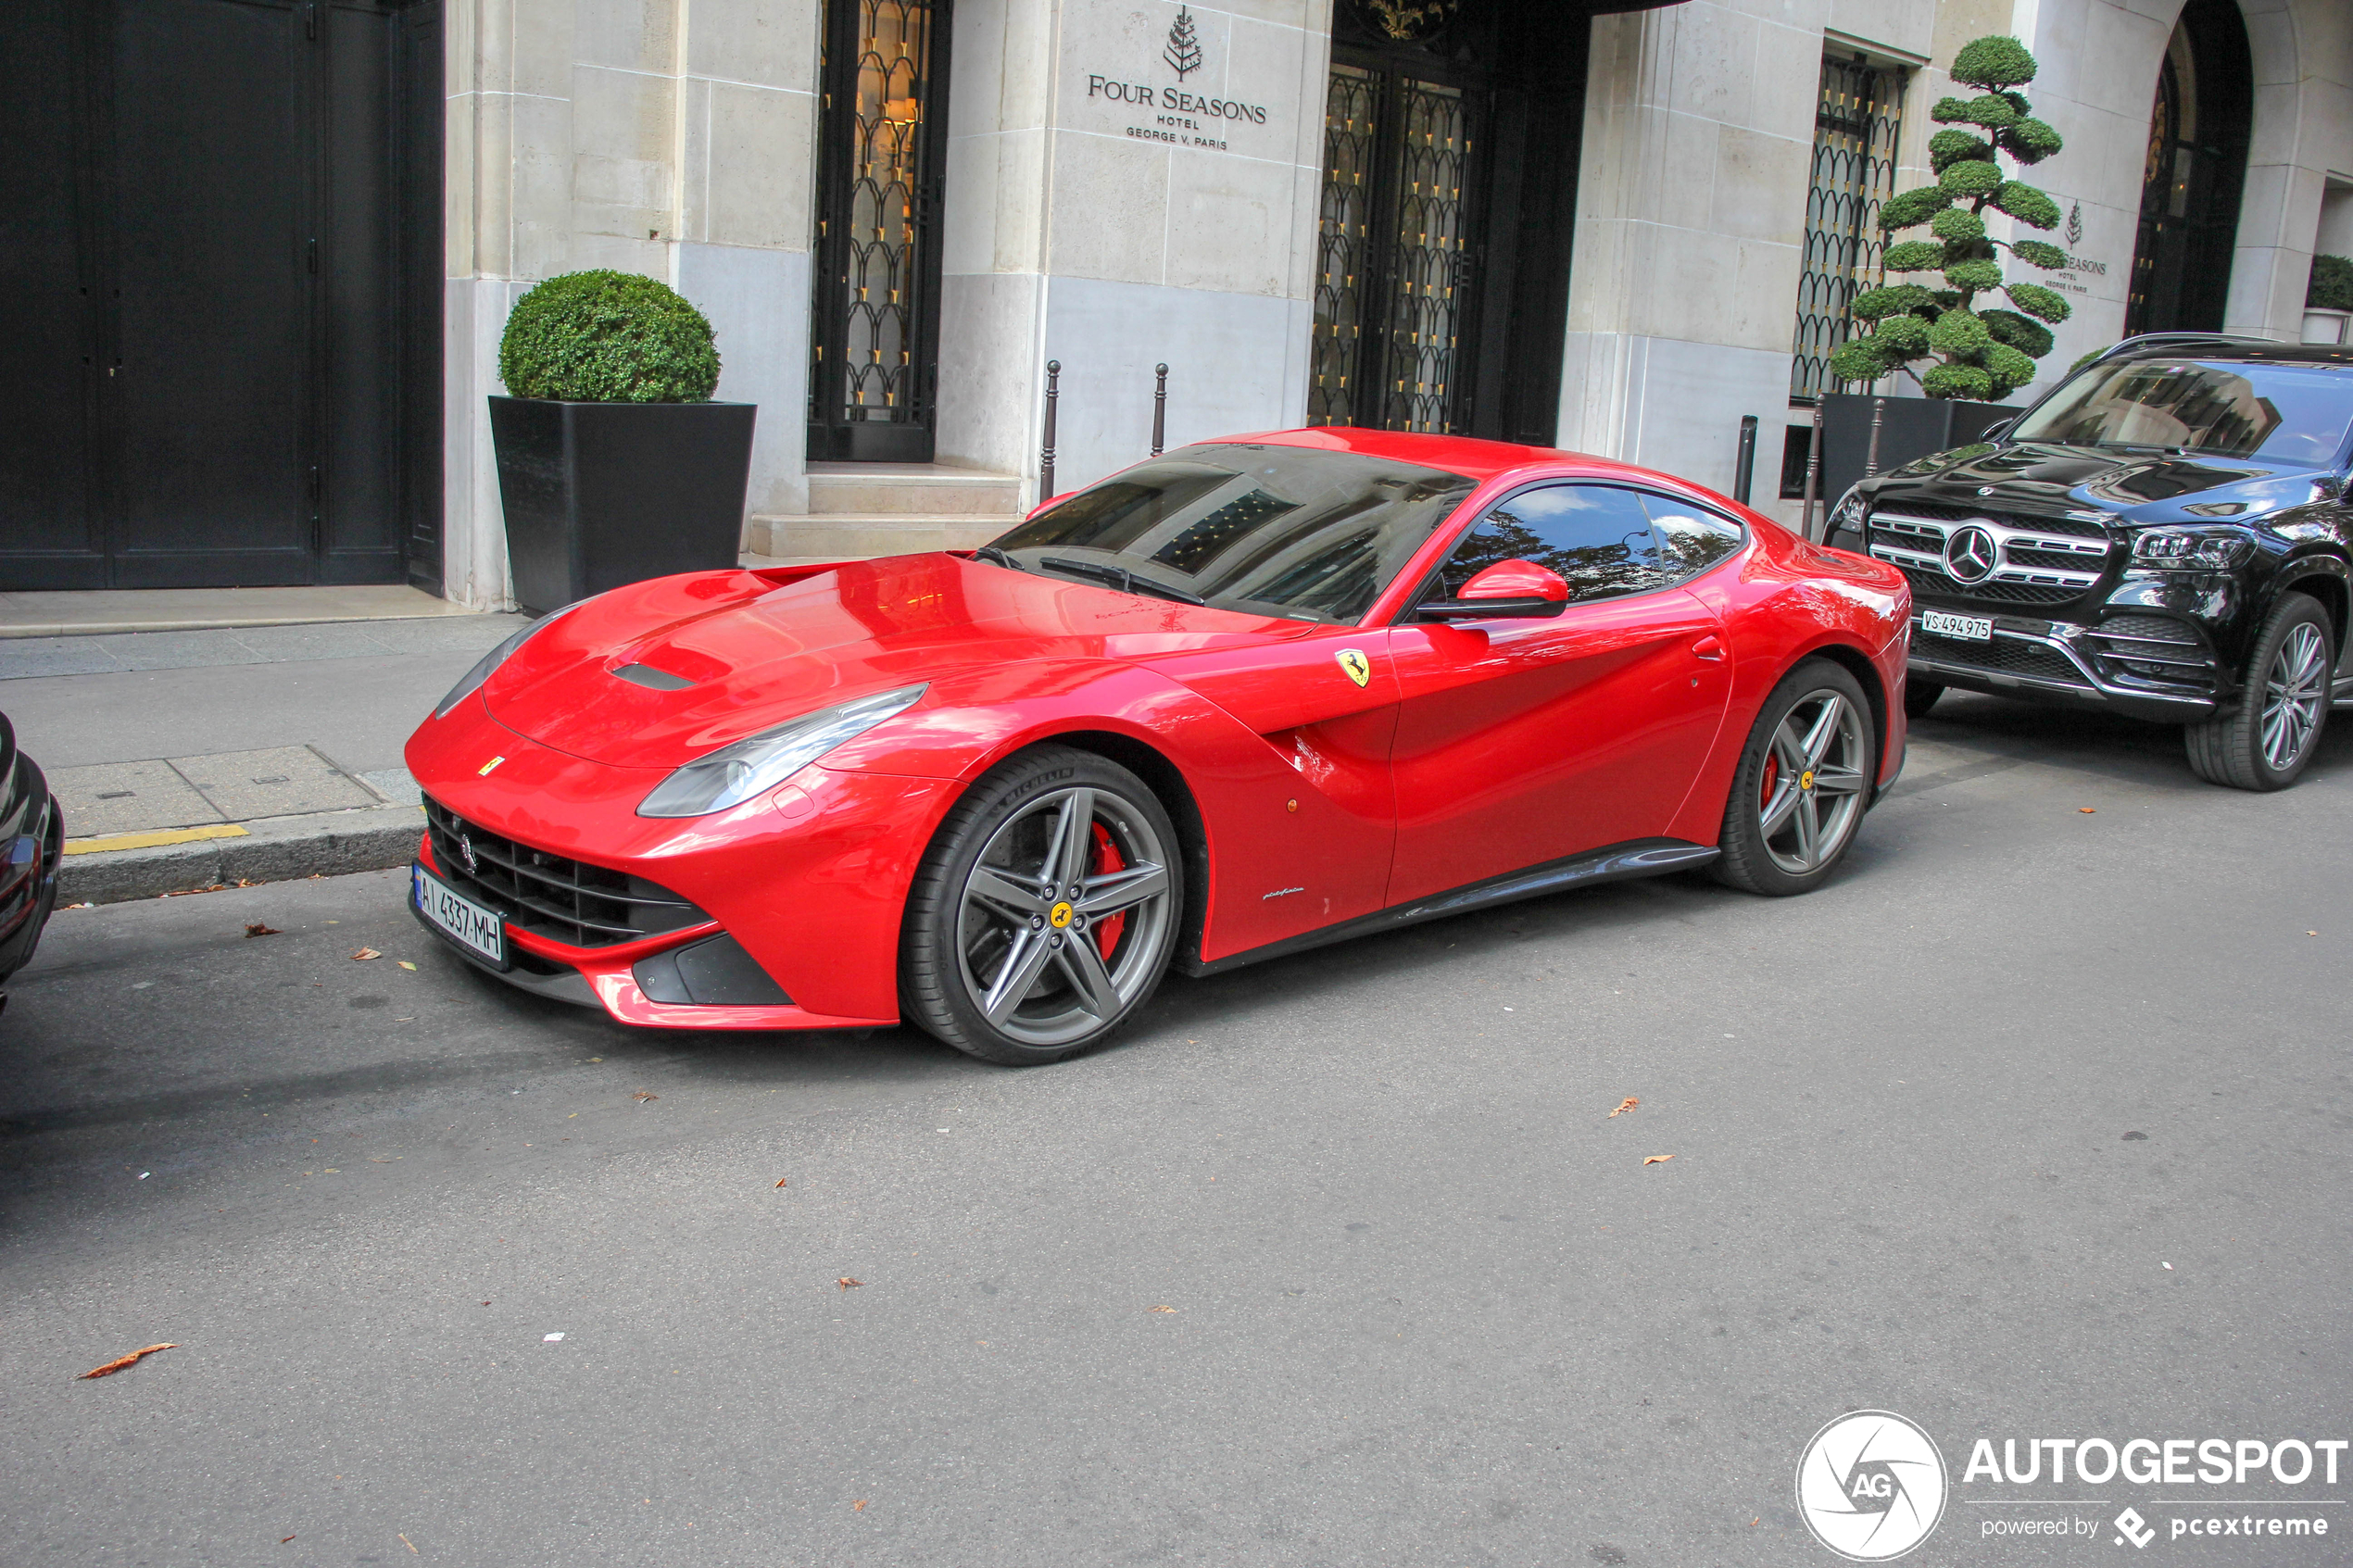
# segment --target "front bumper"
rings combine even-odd
[[[896,1024],[899,931],[908,889],[930,835],[954,797],[954,781],[808,768],[784,789],[705,819],[660,820],[636,817],[635,807],[659,776],[558,753],[497,723],[476,696],[421,729],[406,752],[410,771],[435,807],[522,852],[560,859],[675,895],[686,909],[664,929],[585,931],[579,921],[501,909],[512,965],[503,972],[452,941],[451,950],[511,985],[558,1000],[601,1007],[617,1021],[649,1027],[749,1030],[875,1028]],[[749,1006],[697,1002],[713,975],[766,980],[780,1001]],[[463,893],[466,878],[440,860],[429,832],[419,862]],[[718,938],[738,948],[692,951]]]
[[[2091,625],[2003,615],[1992,616],[1992,638],[1981,643],[1931,633],[1922,628],[1920,614],[1939,607],[1915,605],[1907,678],[1954,688],[2109,711],[2162,722],[2196,721],[2216,716],[2224,709],[2220,664],[2201,633],[2188,621],[2144,616],[2113,617]]]

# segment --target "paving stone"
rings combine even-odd
[[[171,759],[171,765],[229,820],[237,822],[380,805],[379,797],[359,781],[339,771],[308,746],[287,746],[263,750]]]
[[[46,770],[47,778],[64,810],[67,834],[78,837],[190,826],[229,820],[166,760],[148,760]]]

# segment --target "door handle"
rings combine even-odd
[[[1724,645],[1718,636],[1712,633],[1704,636],[1693,644],[1692,651],[1697,658],[1712,661],[1721,661],[1725,656]]]

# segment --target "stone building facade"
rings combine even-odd
[[[261,264],[223,250],[203,265],[283,267],[286,299],[314,299],[310,447],[255,448],[253,495],[285,500],[284,538],[232,558],[162,541],[236,521],[163,506],[132,548],[120,521],[146,503],[111,480],[65,511],[33,506],[30,479],[0,494],[0,587],[407,578],[485,608],[509,602],[503,533],[486,408],[507,311],[537,279],[598,266],[664,279],[710,316],[724,362],[718,395],[760,406],[745,542],[777,556],[841,547],[811,519],[884,505],[887,488],[995,474],[1006,509],[1038,498],[1050,363],[1057,366],[1054,488],[1092,482],[1164,443],[1313,422],[1370,422],[1541,442],[1649,464],[1730,491],[1742,416],[1760,420],[1755,503],[1795,514],[1779,482],[1855,288],[1875,281],[1875,201],[1926,178],[1928,116],[1958,45],[1985,32],[2019,35],[2043,64],[2031,95],[2068,146],[2032,176],[2060,202],[2073,313],[2045,366],[2053,371],[2135,328],[2190,326],[2294,338],[2314,250],[2353,246],[2353,6],[2323,0],[182,0],[179,13],[237,12],[221,49],[279,48],[323,111],[317,189],[348,189],[337,128],[381,98],[396,157],[379,219],[349,243],[442,255],[359,293],[319,281],[319,196]],[[70,111],[83,130],[42,144],[69,162],[106,144],[149,0],[28,0],[90,88],[81,110],[17,104],[29,127]],[[86,282],[140,226],[117,181],[78,188],[81,217]],[[373,383],[335,392],[342,313],[405,323]],[[385,501],[346,500],[353,427],[384,424]],[[92,383],[90,471],[136,434]],[[117,329],[84,288],[85,366],[102,366]],[[181,403],[237,395],[194,358]],[[19,357],[74,352],[65,332]],[[373,71],[359,98],[336,59]]]

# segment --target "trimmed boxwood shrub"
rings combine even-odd
[[[517,397],[600,403],[708,402],[719,380],[720,361],[710,323],[691,303],[655,279],[605,269],[563,274],[537,284],[517,302],[508,320],[499,351],[498,372],[510,394]]]
[[[2307,307],[2353,311],[2353,258],[2324,254],[2315,256],[2310,272],[2306,303]]]
[[[1973,97],[1944,96],[1931,109],[1931,119],[1946,126],[1929,142],[1936,184],[1898,194],[1883,203],[1878,221],[1891,234],[1927,224],[1932,238],[1891,243],[1881,261],[1889,274],[1941,272],[1944,289],[1901,283],[1866,292],[1856,299],[1853,313],[1874,330],[1840,345],[1829,362],[1831,375],[1842,383],[1870,383],[1897,372],[1913,376],[1929,397],[1998,398],[2034,379],[2034,360],[2050,350],[2052,335],[2033,320],[2057,323],[2068,319],[2069,304],[2056,290],[2006,279],[2001,251],[2031,267],[2052,271],[2069,264],[2065,251],[2039,240],[1997,240],[1988,233],[1984,215],[1990,208],[2032,229],[2050,230],[2059,222],[2058,206],[2043,191],[2006,177],[1999,157],[2031,167],[2061,150],[2061,139],[2016,89],[2034,80],[2038,65],[2019,40],[1989,35],[1961,47],[1949,71],[1955,82],[1978,90]],[[2006,295],[2012,309],[1979,310],[1978,297]]]

